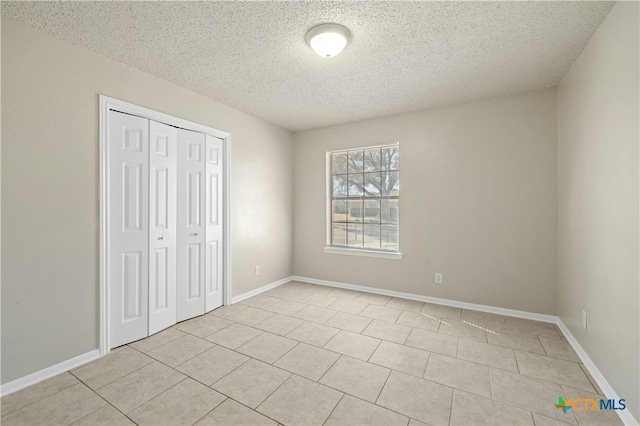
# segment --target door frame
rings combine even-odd
[[[99,254],[100,310],[99,349],[101,356],[108,354],[110,350],[110,317],[109,253],[110,241],[109,228],[110,224],[109,203],[110,176],[109,169],[109,111],[113,110],[141,117],[174,126],[207,134],[223,140],[223,175],[225,181],[223,187],[223,218],[224,222],[223,241],[223,305],[231,305],[231,291],[232,285],[231,272],[231,134],[217,129],[140,106],[99,94],[99,128],[100,174],[99,219],[100,225]]]

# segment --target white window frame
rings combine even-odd
[[[325,230],[326,234],[326,243],[324,249],[324,253],[333,254],[359,256],[397,260],[403,259],[403,254],[400,250],[400,232],[398,232],[398,250],[370,249],[361,247],[337,246],[332,245],[331,231],[332,229],[332,192],[332,178],[331,155],[337,152],[353,151],[367,149],[379,148],[394,145],[400,146],[400,142],[396,141],[390,143],[374,145],[369,145],[331,150],[326,152],[325,164],[326,166],[325,174],[326,192],[325,206],[326,212]],[[400,195],[397,200],[400,200]]]

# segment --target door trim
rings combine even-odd
[[[223,174],[224,178],[223,195],[224,242],[223,247],[223,305],[231,305],[232,278],[231,263],[231,134],[226,132],[150,109],[99,94],[99,103],[100,107],[99,116],[100,181],[99,212],[100,231],[99,248],[100,266],[99,270],[100,294],[99,298],[100,308],[99,352],[101,356],[108,354],[110,350],[110,324],[109,320],[110,310],[109,299],[110,295],[109,276],[109,249],[110,245],[109,228],[110,218],[108,200],[110,175],[108,166],[109,152],[109,111],[113,110],[138,116],[170,125],[211,135],[223,140]]]

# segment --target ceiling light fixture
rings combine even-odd
[[[347,45],[351,37],[350,31],[345,27],[341,25],[333,23],[326,23],[315,26],[306,33],[306,41],[313,50],[320,56],[328,58],[338,55]]]

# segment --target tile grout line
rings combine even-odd
[[[134,346],[134,344],[139,342],[153,337],[156,336],[164,331],[168,330],[172,330],[177,331],[181,333],[186,334],[186,333],[179,329],[175,328],[172,326],[162,331],[161,331],[156,334],[125,344],[127,345],[122,345],[137,350],[145,355],[147,354]],[[182,335],[181,335],[167,342],[150,349],[149,351],[153,350],[179,339],[180,338],[184,336]]]
[[[270,397],[274,393],[285,383],[290,379],[293,374],[285,370],[280,369],[290,375],[273,391],[255,406],[257,407],[253,408],[235,399],[231,396],[223,392],[212,387],[216,383],[221,380],[225,377],[231,374],[231,371],[208,387],[217,392],[223,395],[228,399],[230,399],[246,407],[254,412],[264,416],[274,421],[279,424],[281,423],[278,420],[274,419],[263,413],[258,411],[257,408]],[[264,361],[256,360],[260,362]],[[241,366],[233,370],[234,371]],[[277,369],[278,367],[273,366]],[[218,406],[222,404],[221,402]]]
[[[269,364],[268,362],[268,364],[273,366],[276,367],[275,364],[277,362],[286,355],[301,344],[302,343],[298,341],[294,341],[297,343],[284,353],[271,363]],[[292,338],[291,340],[293,340]]]
[[[451,398],[449,414],[449,425],[451,425],[453,410],[453,405],[454,401],[455,393],[456,388],[452,388]]]
[[[254,409],[231,397],[228,397],[228,399],[229,399],[256,413],[265,417],[273,421],[278,424],[280,424],[281,423],[277,420],[271,417],[266,414],[259,412],[255,409]]]
[[[176,368],[177,367],[189,361],[218,346],[221,346],[202,338],[198,338],[213,345],[212,347],[208,348],[196,353],[183,361],[179,363],[174,367],[148,353],[144,354],[152,358],[156,361],[162,363],[162,364],[179,372]],[[178,339],[170,343],[175,343]],[[185,337],[187,336],[182,336]],[[185,373],[180,373],[183,374]]]
[[[219,378],[209,385],[203,384],[208,387],[220,393],[223,393],[217,389],[213,388],[213,385],[222,380],[230,374],[234,372],[241,367],[251,360],[256,360],[253,358],[240,353],[233,351],[237,354],[239,354],[247,357],[248,359],[243,362],[239,365]],[[198,380],[193,377],[191,377],[195,380]]]
[[[183,329],[177,326],[193,320],[197,320],[214,319],[220,321],[225,321],[230,323],[215,331],[208,335],[214,334],[219,331],[221,331],[230,326],[231,326],[234,322],[227,319],[218,317],[213,315],[209,315],[209,312],[201,315],[179,322],[175,324],[170,327],[183,332],[184,333],[202,339],[207,338],[198,335],[190,331]]]
[[[267,415],[262,412],[258,411],[258,408],[265,402],[281,388],[295,376],[301,377],[303,376],[299,376],[294,373],[289,373],[288,371],[284,370],[291,375],[279,385],[260,402],[256,405],[255,411],[266,416]],[[276,421],[280,424],[282,423],[278,420]]]
[[[518,374],[522,374],[520,368],[518,360],[516,354],[516,352],[513,348],[512,350],[514,357]]]
[[[201,417],[194,422],[193,425],[194,425],[201,421],[210,414],[223,404],[223,403],[229,399],[229,397],[221,393],[220,394],[225,396],[226,398],[210,410]]]
[[[343,392],[342,395],[327,417],[323,422],[322,425],[324,426],[334,412],[338,406],[342,401],[347,394]]]
[[[218,392],[216,389],[211,388],[211,386],[207,385],[199,380],[193,377],[188,374],[184,373],[176,368],[209,350],[213,349],[216,347],[221,345],[214,344],[214,347],[210,348],[187,360],[179,364],[174,367],[167,364],[150,356],[154,361],[116,380],[110,383],[110,384],[125,377],[150,365],[154,362],[156,362],[168,368],[181,375],[186,376],[182,380],[164,391],[161,394],[172,388],[183,381],[187,379],[191,379],[205,386],[210,388],[215,391]],[[238,366],[236,369],[248,361],[248,360]],[[143,352],[139,351],[145,355]],[[101,389],[107,385],[100,388]],[[151,398],[154,399],[155,397]]]
[[[424,379],[426,379],[426,377],[425,377],[428,367],[428,366],[432,359],[433,353],[434,352],[428,352],[429,354],[429,356],[426,363],[421,377]]]
[[[73,383],[72,385],[65,388],[57,391],[43,398],[39,399],[21,407],[20,408],[8,413],[2,413],[0,416],[0,424],[2,424],[1,419],[16,413],[41,401],[59,393],[68,389],[78,384],[79,383]],[[74,379],[78,380],[78,382],[82,383],[70,370],[53,377],[51,378],[57,377],[66,373],[70,374]],[[28,389],[28,387],[23,389]],[[4,399],[5,397],[1,398]],[[49,380],[52,378],[48,379]],[[34,386],[36,385],[31,385]],[[19,392],[21,391],[16,391]]]
[[[83,381],[80,378],[76,377],[80,382],[96,395],[100,398],[107,403],[107,405],[112,407],[119,412],[133,423],[138,424],[133,420],[128,415],[113,404],[95,390],[93,389]],[[101,409],[105,407],[103,406],[81,418],[74,421],[74,422],[86,417]],[[135,372],[147,366],[145,366],[131,372],[122,377],[124,377]],[[100,389],[108,385],[101,386]],[[108,384],[114,383],[113,381]],[[151,364],[146,364],[149,365]]]
[[[380,346],[382,344],[383,340],[384,339],[378,339],[380,340],[373,351],[372,352],[367,359],[363,361],[370,363],[370,361],[373,356]],[[366,336],[369,337],[373,337],[371,336]]]
[[[223,347],[231,350],[235,350],[219,343],[209,339],[212,336],[225,329],[223,329],[210,334],[203,339],[206,340],[214,344],[215,345]],[[246,326],[243,324],[234,322],[233,324],[228,327],[230,327],[233,325],[239,325],[250,328],[254,328],[252,327]],[[262,331],[257,329],[256,329],[258,331]],[[257,337],[256,335],[254,338]]]
[[[102,385],[94,390],[93,388],[86,383],[72,371],[67,372],[72,375],[79,381],[84,384],[88,387],[93,391],[97,393],[97,390],[101,389],[129,375],[141,370],[146,367],[150,365],[154,362],[159,362],[154,358],[134,348],[129,347],[129,348],[145,356],[151,360],[151,361],[139,367],[134,369],[122,376]],[[100,359],[105,359],[105,357]]]
[[[326,385],[324,383],[320,383],[321,381],[324,377],[338,361],[342,356],[346,356],[347,355],[339,354],[339,356],[335,359],[331,365],[321,376],[316,382],[320,384]]]
[[[156,399],[170,390],[174,388],[185,381],[190,379],[196,381],[189,376],[185,375],[185,377],[181,380],[150,399],[142,403],[131,410],[128,412],[131,413],[140,408],[150,402]],[[133,422],[137,424],[139,423]],[[176,371],[178,370],[173,370]]]
[[[409,336],[413,331],[414,327],[412,326],[406,326],[410,328],[410,331],[409,331],[401,344],[404,346],[406,346],[406,341],[408,340]]]
[[[377,395],[376,398],[373,403],[376,405],[378,405],[377,403],[390,377],[394,370],[390,369],[389,368],[389,373],[385,379],[385,381]]]

